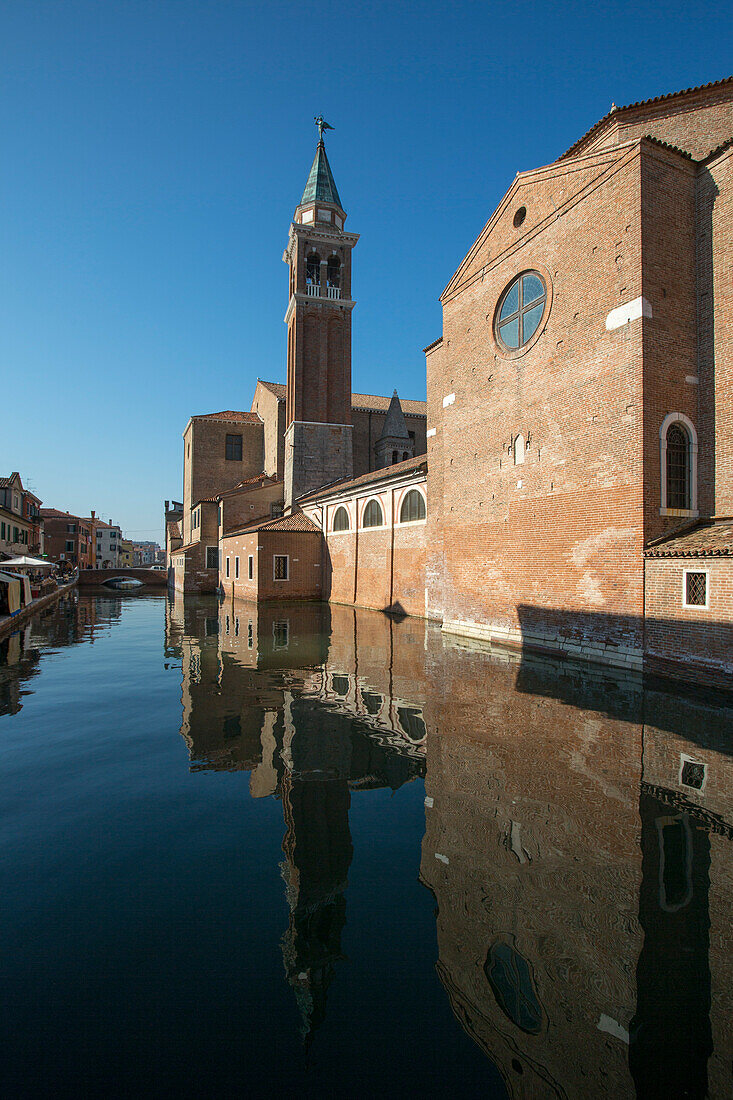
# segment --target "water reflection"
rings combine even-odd
[[[301,1040],[307,1049],[335,1043],[337,991],[357,1003],[369,990],[356,982],[343,945],[359,904],[348,886],[362,848],[380,834],[373,819],[359,832],[354,812],[379,790],[426,793],[419,877],[435,898],[436,970],[454,1017],[501,1076],[511,1097],[725,1097],[731,1094],[733,1055],[733,934],[730,917],[733,894],[733,706],[730,698],[705,696],[565,662],[507,657],[449,641],[431,624],[323,605],[259,606],[174,597],[165,604],[165,664],[180,671],[180,728],[191,772],[241,772],[253,799],[278,800],[276,825],[284,907],[269,921],[266,939],[279,947],[277,984],[297,1007]],[[38,622],[0,651],[0,707],[14,715],[30,686],[39,691],[44,649],[80,640],[95,641],[118,622],[123,600],[82,598]],[[394,1021],[375,1021],[367,1046],[376,1050]],[[393,923],[410,928],[417,912],[401,910],[395,894]],[[487,1094],[475,1075],[464,1094]],[[457,1079],[436,1078],[437,1093],[455,1086]],[[385,1000],[392,976],[379,973]],[[423,976],[408,970],[404,971],[416,986]],[[256,802],[263,821],[270,803]],[[429,1046],[445,1039],[428,1035]]]
[[[301,1018],[301,1034],[307,1045],[325,1016],[327,992],[342,954],[341,934],[346,922],[346,890],[353,851],[349,820],[352,793],[381,788],[397,789],[424,773],[426,731],[417,686],[410,684],[410,703],[399,692],[409,688],[394,661],[383,662],[395,624],[380,616],[357,619],[352,610],[310,604],[269,606],[229,601],[214,620],[212,608],[173,597],[168,605],[167,652],[180,656],[182,671],[182,735],[189,748],[191,768],[240,769],[250,771],[250,792],[255,799],[271,795],[282,801],[285,830],[281,869],[290,915],[281,943],[286,976],[294,992]]]
[[[181,630],[184,677],[182,732],[190,747],[192,766],[251,768],[251,793],[282,797],[286,824],[284,876],[292,917],[283,944],[287,975],[301,1004],[304,1036],[322,1019],[346,917],[344,890],[352,854],[348,817],[351,793],[366,785],[397,785],[427,770],[421,877],[437,899],[438,972],[460,1024],[500,1070],[511,1096],[724,1096],[730,1090],[731,888],[731,702],[642,684],[641,678],[537,659],[509,659],[446,641],[432,626],[338,608],[252,608],[234,603],[222,607],[217,625],[186,622],[184,608],[172,606],[169,631]],[[218,631],[218,646],[209,646],[207,671],[204,638]],[[288,682],[262,674],[274,669],[288,670]],[[193,694],[201,688],[203,704],[198,722]]]
[[[440,733],[428,737],[426,830],[421,870],[438,903],[439,972],[457,1017],[499,1067],[512,1096],[727,1096],[731,1087],[731,835],[731,706],[642,687],[641,681],[539,660],[489,664],[485,655],[458,648],[441,659],[441,690],[433,716]]]

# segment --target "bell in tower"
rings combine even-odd
[[[300,203],[296,208],[283,260],[289,265],[289,303],[285,319],[287,326],[287,388],[285,453],[285,506],[289,510],[300,495],[353,474],[353,455],[351,416],[351,312],[355,304],[351,296],[351,253],[359,237],[343,230],[346,218],[326,154],[323,131],[331,128],[320,116],[315,120],[319,131],[317,150]]]

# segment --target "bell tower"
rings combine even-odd
[[[289,265],[289,303],[285,319],[287,327],[287,385],[285,451],[285,506],[288,511],[299,496],[336,480],[353,475],[353,453],[351,415],[351,313],[355,304],[351,296],[351,253],[359,237],[343,230],[346,218],[326,154],[323,131],[331,128],[320,116],[315,119],[319,133],[317,149],[300,203],[296,207],[283,260]]]

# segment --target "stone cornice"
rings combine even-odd
[[[314,304],[321,306],[332,307],[344,307],[349,310],[353,309],[356,303],[354,299],[334,299],[322,297],[317,297],[297,292],[291,298],[284,319],[284,323],[288,324],[292,316],[294,310],[299,302]]]
[[[283,261],[289,264],[297,236],[306,236],[310,239],[340,245],[346,245],[354,248],[359,239],[359,234],[345,232],[335,227],[322,226],[318,223],[299,224],[294,221],[291,225],[287,244],[283,254]]]

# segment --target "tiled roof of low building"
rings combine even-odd
[[[557,159],[561,160],[572,155],[592,135],[607,121],[625,112],[648,106],[682,96],[727,85],[733,81],[733,75],[725,78],[702,85],[689,88],[639,101],[619,107],[614,106],[609,112],[600,119],[565,152]]]
[[[391,398],[386,396],[357,393],[352,393],[352,408],[362,408],[368,411],[388,411]],[[427,401],[400,399],[404,415],[427,416]],[[269,382],[259,379],[260,383],[267,389],[281,399],[286,399],[286,386],[282,384]]]
[[[261,423],[261,419],[256,412],[244,411],[238,411],[228,410],[207,414],[196,414],[190,418],[194,420],[215,420],[232,422]]]
[[[371,471],[356,478],[334,482],[329,484],[298,498],[299,504],[321,499],[325,497],[350,491],[355,488],[361,488],[413,472],[423,472],[427,475],[427,455],[423,454],[378,470]]]
[[[733,556],[733,518],[711,523],[703,523],[686,531],[658,541],[645,551],[645,557],[692,557]]]
[[[268,531],[274,530],[307,533],[315,532],[320,533],[320,529],[305,513],[297,512],[273,519],[256,521],[240,528],[227,532],[224,538],[251,532],[267,530]]]
[[[85,522],[89,522],[85,518],[63,511],[53,508],[41,508],[40,511],[41,516],[45,518],[59,518],[69,520],[75,520]]]
[[[193,508],[202,503],[214,503],[222,499],[236,494],[240,492],[247,492],[262,486],[266,482],[276,483],[278,478],[262,473],[247,479],[244,479],[231,488],[226,490],[222,490],[212,495],[199,498],[194,502]]]

